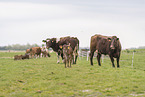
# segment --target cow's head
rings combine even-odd
[[[115,37],[117,36],[113,36],[107,39],[109,40],[111,44],[110,43],[110,48],[113,50],[117,48],[118,44],[119,38]]]
[[[56,38],[51,38],[53,39],[48,38],[48,39],[41,41],[46,43],[46,47],[49,49],[51,47],[56,44]]]

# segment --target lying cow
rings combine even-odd
[[[23,55],[16,55],[14,56],[14,60],[20,60],[29,59],[29,55],[27,54]]]
[[[73,50],[71,46],[69,45],[63,45],[63,54],[65,66],[66,67],[64,68],[71,67],[71,64],[73,60]]]
[[[29,54],[24,54],[26,55],[22,55],[22,59],[29,59]]]
[[[22,60],[22,55],[15,55],[14,58],[14,60]]]
[[[39,47],[33,47],[31,48],[30,49],[30,55],[33,59],[34,55],[37,59],[38,55],[40,58],[41,52],[41,48]]]
[[[91,37],[90,50],[90,62],[92,66],[93,64],[93,57],[95,50],[97,53],[97,58],[99,66],[101,66],[100,60],[101,56],[101,54],[109,55],[110,58],[112,63],[112,66],[115,67],[114,62],[114,58],[117,58],[117,67],[121,67],[119,66],[119,62],[121,51],[121,45],[119,40],[120,39],[115,36],[110,37],[106,36],[99,35],[95,35]]]

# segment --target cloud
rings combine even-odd
[[[82,2],[80,0],[76,2],[70,1],[71,2],[66,2],[62,1],[60,4],[57,2],[49,2],[45,1],[46,3],[45,4],[41,2],[40,4],[37,0],[35,4],[33,0],[31,0],[31,3],[27,1],[28,2],[0,2],[0,29],[1,37],[0,39],[1,43],[0,45],[13,44],[18,43],[22,44],[31,43],[36,43],[41,44],[42,39],[45,39],[49,37],[61,37],[70,35],[73,36],[77,36],[80,40],[80,46],[88,46],[89,48],[90,41],[90,37],[95,34],[101,34],[109,36],[114,35],[118,36],[120,38],[123,48],[125,48],[142,45],[144,43],[139,41],[138,37],[142,38],[142,41],[144,40],[143,36],[145,35],[144,32],[145,30],[143,26],[145,25],[145,20],[144,7],[137,4],[126,1],[112,2],[107,1],[107,3],[102,1],[95,1],[91,2],[86,1]]]

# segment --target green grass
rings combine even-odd
[[[24,54],[24,52],[0,52],[0,97],[66,97],[83,97],[81,96],[90,97],[98,97],[109,96],[114,97],[118,96],[122,97],[127,96],[133,97],[131,96],[141,96],[141,97],[145,96],[145,60],[145,50],[138,50],[135,52],[134,59],[134,64],[133,69],[131,65],[132,63],[132,52],[128,53],[122,51],[120,64],[121,68],[112,68],[111,62],[109,58],[105,57],[104,62],[103,61],[101,68],[97,63],[96,58],[94,58],[94,66],[90,65],[89,61],[86,61],[86,57],[79,59],[76,65],[72,65],[72,68],[64,68],[64,64],[63,63],[57,64],[56,61],[56,54],[52,53],[50,58],[43,58],[24,60],[13,61],[13,56],[17,54]],[[116,62],[115,60],[115,64],[116,66]]]

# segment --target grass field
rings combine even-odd
[[[133,69],[131,65],[132,63],[132,50],[128,53],[125,51],[122,52],[121,57],[120,64],[120,68],[112,68],[111,62],[109,58],[105,57],[104,62],[103,61],[101,68],[97,63],[96,58],[94,58],[94,66],[90,66],[89,61],[86,61],[86,57],[78,59],[78,61],[76,65],[72,65],[72,68],[64,68],[64,64],[63,63],[57,64],[56,61],[56,55],[55,53],[51,53],[51,57],[49,58],[43,58],[24,60],[13,61],[13,56],[17,54],[24,54],[24,52],[0,52],[0,97],[83,97],[81,96],[88,97],[102,97],[106,96],[113,97],[133,97],[131,96],[145,97],[145,50],[136,50],[135,54],[134,55],[134,60]],[[115,60],[115,64],[116,66],[116,62]]]

